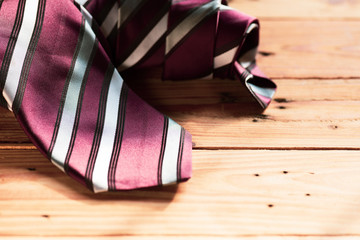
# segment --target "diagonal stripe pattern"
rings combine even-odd
[[[174,80],[178,79],[207,78],[208,76],[233,79],[238,78],[258,102],[261,107],[266,108],[275,92],[277,86],[262,74],[252,70],[255,63],[259,34],[259,23],[256,19],[225,5],[227,1],[209,0],[160,1],[154,2],[149,5],[148,1],[136,1],[124,0],[119,8],[119,19],[126,18],[126,21],[119,20],[116,36],[118,41],[115,63],[120,72],[131,68],[139,69],[151,66],[164,66],[164,78]],[[145,11],[150,7],[157,9],[166,9],[160,17],[152,11]],[[242,73],[236,66],[238,62],[248,73],[244,79]],[[115,10],[111,8],[107,12],[105,19],[110,18]],[[98,15],[94,10],[95,19],[102,20],[104,13]],[[130,6],[127,14],[123,13],[125,6]],[[105,36],[109,33],[105,26],[102,30]],[[268,93],[265,97],[261,93],[264,87]],[[91,2],[88,7],[92,9]],[[131,20],[127,19],[131,14]],[[145,33],[142,29],[148,29]]]
[[[50,161],[64,172],[94,192],[125,190],[171,184],[187,180],[192,175],[191,158],[192,143],[190,134],[176,122],[160,113],[146,103],[129,88],[118,71],[163,65],[165,79],[179,79],[209,77],[235,78],[241,81],[262,107],[266,107],[270,102],[276,87],[274,83],[265,76],[255,64],[259,33],[259,24],[257,20],[225,5],[227,1],[211,0],[81,0],[69,1],[23,0],[15,1],[3,0],[0,9],[0,31],[2,35],[0,50],[0,104],[12,111],[31,140]]]

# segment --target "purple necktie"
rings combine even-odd
[[[258,43],[258,24],[257,20],[228,7],[218,1],[200,0],[117,0],[78,0],[74,2],[67,0],[5,0],[0,2],[0,88],[2,92],[0,103],[12,111],[31,140],[52,163],[90,189],[96,192],[139,188],[176,183],[191,178],[191,135],[179,125],[144,102],[123,82],[119,72],[131,69],[142,69],[148,67],[163,66],[163,79],[180,79],[217,77],[239,79],[264,109],[269,103],[277,87],[255,66],[255,56]]]

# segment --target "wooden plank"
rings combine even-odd
[[[360,100],[360,80],[342,79],[336,79],[328,80],[322,79],[318,80],[310,79],[291,80],[287,79],[283,80],[277,79],[275,81],[278,86],[278,90],[274,99],[280,102],[293,101],[321,101],[325,100],[330,101],[350,101],[348,100],[356,101]]]
[[[330,236],[325,234],[323,235],[312,235],[303,236],[299,235],[295,236],[282,236],[284,235],[270,236],[248,235],[246,236],[242,235],[240,239],[257,240],[308,240],[312,239],[321,240],[328,240],[326,239],[335,240],[358,240],[360,236],[354,236],[344,235],[336,236],[332,235]],[[183,237],[179,236],[172,236],[155,235],[151,236],[121,236],[121,240],[141,240],[145,239],[150,240],[177,240]],[[240,237],[230,237],[220,236],[216,237],[212,236],[191,236],[190,239],[195,240],[238,240]],[[71,239],[78,240],[91,240],[95,239],[100,240],[110,240],[119,239],[119,236],[104,236],[88,237],[90,236],[82,237],[77,237],[71,236]],[[15,236],[17,237],[2,237],[2,240],[34,240],[49,239],[46,237],[21,237]],[[51,240],[68,240],[70,237],[55,237],[51,236]]]
[[[326,235],[304,236],[263,236],[255,235],[251,236],[241,236],[241,239],[258,240],[308,240],[312,239],[321,240],[328,240],[326,239],[334,240],[357,240],[360,238],[357,236],[349,236],[345,235],[335,236],[331,235],[331,236]],[[177,240],[181,238],[181,236],[170,236],[155,235],[151,236],[121,236],[121,240],[140,240],[144,239],[151,240]],[[226,237],[222,236],[216,237],[210,236],[212,237],[206,236],[207,237],[201,236],[191,236],[190,239],[197,240],[238,240],[240,237]],[[91,240],[95,239],[100,240],[110,240],[119,239],[119,236],[105,236],[87,237],[89,236],[83,237],[75,237],[71,236],[71,239],[78,240]],[[48,239],[47,237],[2,237],[2,240],[35,240]],[[56,240],[66,240],[70,237],[53,237],[53,236],[49,239]]]
[[[6,109],[0,107],[0,143],[6,143],[17,144],[26,142],[30,142],[28,138],[24,133],[22,129],[12,113]]]
[[[258,60],[259,65],[266,74],[273,78],[355,78],[360,76],[360,69],[357,67],[360,62],[360,46],[359,44],[360,34],[357,21],[315,21],[303,20],[301,21],[261,21],[261,28],[260,51],[268,53],[267,56],[259,56]]]
[[[138,95],[154,106],[189,105],[204,105],[224,103],[238,103],[243,102],[248,103],[253,102],[245,87],[240,82],[226,79],[197,80],[181,81],[161,81],[159,73],[149,72],[144,72],[140,74],[129,76],[128,84]],[[274,81],[278,86],[275,98],[281,102],[294,101],[339,101],[348,100],[356,101],[360,100],[360,79],[275,79]],[[157,78],[149,78],[153,75],[157,76]]]
[[[277,19],[282,18],[291,19],[295,18],[318,19],[339,19],[343,20],[354,19],[360,19],[360,1],[358,0],[304,0],[300,1],[276,0],[259,0],[255,1],[251,0],[245,0],[241,1],[229,0],[229,5],[246,13],[262,18],[275,18]]]
[[[242,149],[246,148],[257,149],[261,148],[272,149],[326,149],[330,148],[335,149],[346,149],[350,148],[359,149],[360,143],[359,129],[360,131],[359,116],[360,102],[296,102],[291,103],[275,103],[263,114],[252,116],[229,116],[228,112],[234,112],[234,106],[229,110],[224,106],[222,113],[220,107],[203,109],[197,109],[199,114],[188,112],[184,114],[185,110],[179,115],[173,114],[173,118],[181,124],[193,134],[193,140],[195,148],[237,148]],[[241,109],[241,104],[240,106],[235,109]]]
[[[250,98],[239,84],[233,81],[218,80],[209,82],[202,80],[191,82],[161,82],[157,80],[153,82],[149,80],[144,82],[141,88],[136,89],[139,94],[158,109],[168,115],[181,124],[193,134],[193,140],[196,148],[350,148],[360,148],[359,124],[360,118],[360,101],[358,93],[360,89],[360,80],[277,80],[279,87],[275,100],[263,114],[255,106],[253,102],[249,102]],[[4,147],[9,148],[16,143],[29,145],[29,141],[10,112],[2,109],[0,121],[0,141]],[[136,80],[131,84],[136,86]],[[327,101],[333,99],[337,101]]]
[[[360,220],[358,216],[360,191],[360,151],[262,151],[258,150],[216,151],[193,150],[193,178],[188,182],[169,187],[112,193],[93,194],[76,183],[47,161],[36,150],[24,151],[0,150],[0,236],[94,236],[132,236],[137,237],[174,236],[218,237],[265,236],[360,236]]]
[[[199,105],[189,110],[189,106],[179,106],[163,107],[160,110],[172,118],[187,129],[193,136],[194,147],[199,148],[240,148],[238,149],[250,148],[289,149],[287,148],[308,149],[321,149],[323,148],[346,149],[350,148],[359,149],[360,145],[360,127],[359,123],[360,119],[360,101],[342,101],[336,102],[318,101],[316,102],[301,102],[273,103],[270,108],[266,110],[265,114],[249,114],[240,112],[245,104],[233,104]],[[19,139],[23,137],[25,142],[26,136],[21,131],[15,132],[8,128],[7,130],[3,130],[1,134],[8,131],[14,134],[14,139]]]

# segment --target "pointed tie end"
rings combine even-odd
[[[276,84],[274,83],[269,79],[254,77],[253,75],[253,77],[246,81],[245,84],[255,99],[260,105],[263,109],[266,109],[270,103],[276,91]]]

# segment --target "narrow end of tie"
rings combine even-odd
[[[253,67],[251,71],[244,68],[237,62],[235,62],[235,74],[238,79],[241,80],[255,99],[263,109],[267,108],[271,101],[276,91],[277,86],[273,81],[269,79],[259,70],[257,66]]]
[[[265,109],[270,103],[274,95],[276,90],[276,86],[268,86],[272,84],[276,85],[272,82],[266,82],[270,80],[256,77],[252,75],[245,83],[246,87],[248,88],[250,92],[257,101],[261,106],[261,107]]]

